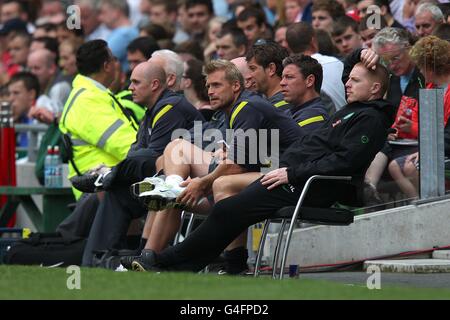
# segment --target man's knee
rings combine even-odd
[[[179,138],[170,142],[166,147],[164,151],[164,158],[166,159],[170,159],[173,161],[179,159],[185,159],[184,161],[189,158],[192,148],[192,144],[184,139]]]
[[[177,138],[173,140],[167,144],[166,149],[175,147],[176,146],[185,142],[187,141],[181,138]]]
[[[417,175],[418,173],[416,166],[413,162],[405,162],[403,171],[404,171],[405,176],[409,177],[413,177]]]
[[[224,176],[217,178],[213,183],[212,190],[213,188],[213,193],[215,202],[217,202],[225,198],[225,196],[231,194],[233,190],[233,183],[231,178],[230,180],[230,176]]]

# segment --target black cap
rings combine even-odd
[[[0,36],[3,35],[3,36],[8,34],[13,31],[22,32],[28,32],[26,22],[18,18],[13,18],[13,19],[6,21],[0,29]]]

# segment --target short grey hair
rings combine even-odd
[[[378,48],[384,47],[387,44],[394,44],[402,48],[406,48],[410,46],[410,40],[407,31],[399,28],[388,27],[383,29],[377,33],[372,42],[375,50]]]
[[[415,12],[415,16],[421,14],[425,12],[430,12],[432,16],[433,20],[441,22],[444,20],[444,15],[440,8],[437,6],[431,3],[421,3],[417,8]]]
[[[173,51],[166,49],[154,51],[151,57],[160,57],[165,61],[164,66],[164,70],[167,76],[169,74],[174,74],[176,77],[176,86],[180,85],[184,70],[184,63],[178,54]]]
[[[101,0],[101,5],[107,4],[113,8],[118,9],[126,16],[129,17],[130,13],[130,9],[128,4],[127,1],[123,0]]]

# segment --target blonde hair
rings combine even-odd
[[[214,72],[221,70],[225,71],[225,79],[231,83],[235,81],[239,82],[242,88],[244,88],[244,80],[243,76],[236,66],[231,62],[226,60],[218,59],[219,60],[214,60],[206,64],[203,70],[204,75],[206,76]]]
[[[450,73],[450,43],[435,36],[426,36],[428,37],[421,38],[411,49],[409,54],[412,60],[420,69],[431,70],[438,76],[446,75]]]

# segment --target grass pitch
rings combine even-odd
[[[66,268],[57,268],[49,269],[37,267],[13,266],[2,266],[0,268],[0,299],[110,299],[150,299],[177,300],[181,299],[192,300],[256,300],[327,299],[425,299],[450,299],[450,289],[435,289],[383,286],[381,290],[370,290],[362,286],[351,286],[340,283],[327,281],[306,279],[287,279],[282,281],[274,280],[268,277],[242,277],[220,276],[209,274],[175,273],[160,273],[114,272],[101,269],[80,269],[80,281],[81,289],[69,290],[67,286],[68,282],[73,284],[73,273],[66,273]]]

